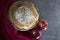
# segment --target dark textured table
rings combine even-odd
[[[42,34],[41,39],[44,40],[60,40],[60,0],[29,0],[33,2],[37,5],[37,6],[39,10],[41,15],[39,16],[42,18],[46,19],[47,20],[49,24],[48,29],[47,31],[43,31]]]

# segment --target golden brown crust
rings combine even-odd
[[[17,29],[18,27],[18,30],[22,31],[26,31],[31,29],[35,27],[33,26],[36,25],[37,20],[38,22],[39,15],[36,8],[34,6],[31,2],[22,1],[18,1],[14,3],[10,6],[9,13],[9,17],[11,21],[16,27]],[[14,13],[18,7],[20,7],[21,6],[25,6],[29,7],[32,11],[34,16],[34,21],[33,19],[31,23],[26,25],[26,26],[23,27],[23,25],[19,23],[15,17],[14,16],[13,17]]]

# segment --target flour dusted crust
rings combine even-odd
[[[38,20],[39,16],[38,12],[34,5],[35,4],[33,4],[30,2],[22,1],[24,2],[20,1],[18,1],[14,3],[10,6],[9,13],[9,17],[11,21],[14,25],[14,27],[18,30],[22,31],[26,31],[31,29],[34,28]]]
[[[31,22],[34,18],[33,12],[30,10],[31,9],[26,6],[22,6],[20,7],[16,10],[16,11],[14,15],[15,17],[18,21],[20,23],[25,26],[31,23]]]

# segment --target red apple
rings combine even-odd
[[[42,30],[46,30],[48,25],[48,22],[44,19],[43,19],[39,21],[37,25],[38,27],[38,29]]]
[[[41,33],[40,31],[36,29],[32,29],[30,32],[31,36],[34,38],[38,39],[40,37]]]

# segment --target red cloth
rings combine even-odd
[[[17,0],[0,0],[0,40],[36,40],[38,39],[33,38],[32,38],[28,32],[21,32],[16,30],[13,26],[8,17],[8,10],[10,5],[16,1]],[[40,40],[39,38],[38,40],[39,40]]]

